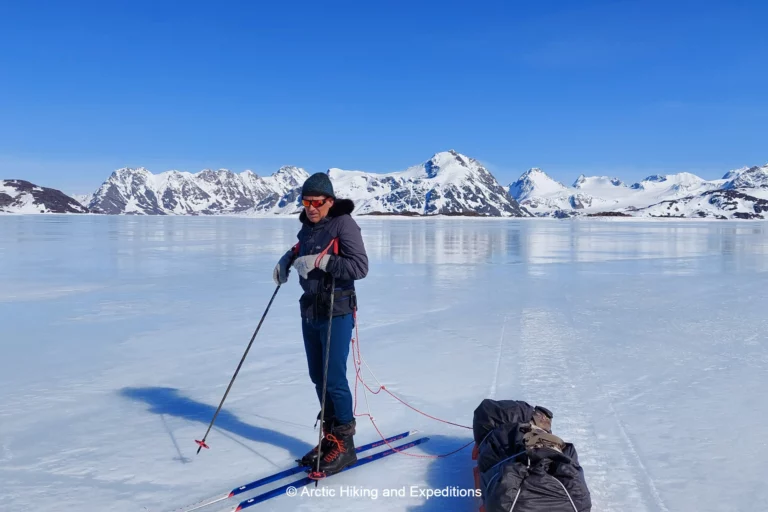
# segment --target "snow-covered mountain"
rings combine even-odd
[[[90,203],[93,197],[93,193],[89,194],[68,194],[69,196],[73,198],[82,205],[86,206]]]
[[[757,167],[743,168],[728,172],[723,178],[725,181],[722,188],[729,189],[738,189],[747,188],[751,189],[760,188],[768,188],[768,164],[761,167]]]
[[[293,213],[299,210],[296,202],[298,189],[308,176],[305,170],[295,167],[283,167],[271,176],[260,177],[250,171],[237,174],[227,170],[204,170],[194,174],[186,172],[168,171],[156,175],[143,168],[134,169],[125,168],[115,171],[94,194],[88,206],[93,212],[111,214],[203,214],[257,212]]]
[[[682,199],[665,201],[636,211],[636,216],[659,217],[713,218],[722,219],[761,219],[768,218],[768,199],[759,198],[748,194],[740,190],[730,189],[708,191],[696,196],[690,196]]]
[[[0,180],[0,212],[7,213],[87,213],[87,209],[76,200],[58,190],[38,186],[27,181],[15,179],[11,180]]]
[[[670,175],[653,175],[629,187],[617,178],[602,176],[580,176],[570,188],[554,180],[539,169],[532,169],[523,174],[520,179],[509,186],[510,194],[520,201],[521,206],[539,216],[551,216],[564,217],[576,215],[614,212],[630,214],[636,216],[673,216],[729,218],[764,218],[761,199],[768,199],[768,166],[744,168],[728,172],[721,180],[705,180],[693,174],[684,172]],[[740,194],[725,194],[730,190]]]
[[[538,168],[532,168],[527,171],[514,183],[509,186],[509,194],[518,201],[523,201],[535,197],[539,198],[550,197],[558,197],[562,195],[567,195],[568,188],[564,185],[548,176],[545,172]]]
[[[578,178],[571,188],[549,177],[542,169],[534,168],[526,172],[514,183],[509,186],[510,195],[519,201],[522,207],[537,215],[550,214],[557,212],[589,208],[607,203],[605,199],[593,195],[593,188],[605,188],[605,184],[611,182],[611,178],[587,178],[583,175]]]
[[[229,213],[260,214],[292,214],[300,211],[299,198],[301,185],[308,176],[305,170],[295,167],[284,167],[271,176],[260,177],[249,171],[238,174],[225,170],[205,170],[195,174],[170,170],[156,175],[143,168],[117,170],[93,195],[87,205],[93,212],[112,214],[206,214]],[[528,216],[501,184],[477,161],[453,151],[436,153],[429,161],[397,173],[381,174],[331,169],[327,171],[333,182],[337,196],[355,200],[357,214],[441,214],[497,216]]]
[[[625,215],[652,217],[768,218],[765,203],[768,199],[768,165],[736,169],[715,180],[705,180],[691,173],[651,176],[629,186],[616,177],[580,175],[570,187],[554,180],[539,168],[531,168],[506,189],[476,160],[451,150],[436,154],[428,161],[399,172],[383,174],[334,168],[327,170],[338,196],[354,200],[357,214],[448,215],[470,215],[508,217],[530,216]],[[117,170],[92,194],[73,197],[19,180],[0,181],[0,211],[28,212],[90,212],[107,214],[192,215],[235,213],[250,215],[295,214],[302,210],[298,201],[301,186],[309,174],[301,168],[286,165],[270,176],[261,177],[248,170],[238,174],[225,170],[206,170],[196,173],[173,171],[154,174],[144,168],[125,168]]]
[[[485,168],[477,161],[452,150],[435,154],[428,162],[408,168],[404,171],[386,174],[368,173],[360,171],[349,171],[333,168],[328,171],[338,196],[355,200],[357,213],[438,214],[450,215],[455,214],[510,217],[528,216],[527,212],[521,210],[518,204]]]

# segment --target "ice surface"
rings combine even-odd
[[[768,224],[752,222],[588,221],[360,218],[372,270],[359,286],[361,344],[366,361],[390,390],[432,415],[469,426],[473,410],[483,398],[522,399],[554,410],[554,432],[577,446],[597,511],[763,510],[767,508],[768,424],[768,316]],[[201,437],[273,290],[271,271],[277,259],[295,240],[297,220],[191,217],[5,216],[0,221],[0,511],[164,511],[191,503],[287,466],[315,442],[314,417],[318,409],[305,366],[297,304],[299,288],[294,274],[281,290],[208,441],[212,448],[196,456],[194,439]],[[321,483],[332,488],[472,487],[470,452],[439,459],[394,456]],[[477,510],[477,498],[291,498],[282,496],[254,510]],[[416,427],[433,439],[413,454],[434,455],[452,451],[470,440],[470,431],[434,422],[381,395],[369,398],[377,423],[387,435]],[[366,418],[359,418],[358,443],[377,437]]]

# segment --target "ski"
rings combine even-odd
[[[208,506],[228,499],[243,493],[265,485],[302,472],[306,472],[307,467],[298,465],[297,466],[272,474],[231,490],[229,493],[223,494],[184,508],[176,509],[176,512],[192,512]],[[418,431],[414,430],[401,433],[383,440],[380,440],[356,447],[356,453],[358,453],[377,448],[391,442],[397,441],[417,433]]]
[[[285,494],[289,488],[298,489],[316,481],[308,477],[305,477],[298,480],[261,494],[242,502],[235,508],[233,512],[238,512],[244,509],[248,508],[272,498]],[[340,473],[366,464],[401,451],[423,443],[429,440],[427,436],[384,451],[369,455],[360,459],[354,464],[342,470]],[[332,477],[332,475],[326,478]]]

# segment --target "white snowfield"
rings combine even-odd
[[[763,398],[768,381],[768,226],[762,223],[584,220],[568,223],[534,220],[425,219],[419,222],[390,222],[383,218],[358,217],[370,259],[370,274],[358,283],[360,344],[367,363],[389,390],[432,416],[471,426],[473,411],[483,398],[520,399],[554,410],[553,432],[576,445],[597,512],[749,511],[768,510],[768,402]],[[211,448],[196,456],[197,446],[274,288],[270,275],[278,257],[295,242],[296,218],[254,219],[227,217],[4,216],[0,226],[0,511],[156,512],[173,510],[291,466],[318,438],[313,426],[319,408],[306,369],[298,307],[300,291],[294,272],[280,291],[208,440]],[[249,511],[477,511],[478,498],[418,497],[418,489],[473,488],[471,450],[436,459],[470,441],[472,432],[423,417],[383,394],[367,397],[376,422],[386,435],[417,428],[432,440],[408,453],[430,457],[393,456],[320,482],[327,496],[275,498]],[[358,444],[378,439],[369,419],[358,417]],[[406,489],[406,497],[382,497],[384,489]],[[202,510],[233,510],[235,502]],[[367,410],[359,389],[358,413]],[[355,381],[350,359],[348,378]]]
[[[30,214],[35,213],[48,213],[49,211],[45,205],[36,204],[32,195],[27,192],[18,192],[15,188],[5,185],[5,181],[0,181],[0,193],[4,193],[11,197],[14,201],[14,207],[12,212],[4,212],[7,213]]]
[[[524,208],[538,216],[550,216],[558,212],[566,212],[571,215],[587,214],[601,212],[619,212],[634,216],[649,217],[671,216],[682,217],[759,218],[766,218],[768,205],[760,203],[768,197],[768,163],[764,166],[739,169],[727,172],[721,180],[705,180],[691,173],[650,176],[640,182],[628,186],[617,178],[605,177],[586,177],[582,174],[570,188],[553,179],[540,169],[534,168],[523,174],[519,180],[510,185],[509,192]],[[717,201],[723,194],[712,194],[716,191],[730,191],[737,191],[745,197],[738,201]]]

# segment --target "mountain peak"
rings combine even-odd
[[[521,175],[521,178],[526,177],[530,177],[532,178],[538,176],[543,176],[551,179],[542,169],[537,167],[529,168],[526,172]]]
[[[682,172],[677,174],[665,175],[650,175],[640,182],[633,184],[630,188],[636,190],[654,190],[659,191],[664,189],[672,191],[683,191],[698,188],[704,185],[707,181],[696,175],[688,172]]]
[[[235,174],[227,169],[220,169],[216,170],[210,169],[205,169],[196,174],[196,177],[208,181],[214,181],[227,180],[235,178]],[[176,173],[178,171],[170,171]]]
[[[302,168],[294,166],[282,166],[271,176],[275,177],[279,177],[286,180],[300,184],[308,178],[309,174]]]
[[[429,215],[445,214],[454,215],[506,216],[528,216],[527,212],[521,210],[519,206],[496,180],[479,162],[453,150],[436,153],[427,161],[402,171],[385,174],[331,168],[328,172],[342,197],[347,197],[355,201],[357,213],[403,213]]]
[[[123,177],[133,175],[150,175],[152,174],[147,168],[143,167],[131,168],[133,167],[124,167],[114,170],[111,176],[116,177]]]
[[[768,163],[764,166],[760,167],[756,166],[748,168],[741,169],[737,172],[733,171],[729,172],[726,176],[732,176],[723,187],[727,189],[748,188],[761,188],[768,187]]]
[[[287,165],[285,166],[281,166],[276,173],[289,173],[293,174],[300,173],[307,173],[302,168],[295,166]]]
[[[423,166],[428,178],[437,178],[438,176],[447,180],[454,180],[473,172],[479,172],[483,173],[487,171],[479,162],[452,149],[450,150],[437,153],[428,161]]]
[[[509,194],[518,201],[522,201],[533,196],[548,196],[560,194],[567,191],[567,187],[549,176],[546,172],[539,168],[534,167],[522,174],[518,180],[509,186]]]
[[[751,169],[753,167],[745,167],[747,166],[740,168],[728,171],[725,175],[723,175],[722,179],[727,180],[732,180],[739,176],[741,174]]]
[[[467,159],[467,157],[453,149],[450,149],[446,151],[441,151],[434,154],[432,158],[433,160],[438,159],[442,159],[440,160],[446,159],[450,160],[451,159],[457,159],[462,160]]]
[[[19,213],[87,213],[87,209],[76,200],[58,190],[39,186],[25,180],[15,179],[0,180],[0,212]]]
[[[582,189],[583,188],[595,186],[599,187],[602,186],[615,186],[613,187],[627,186],[619,179],[614,177],[602,176],[590,176],[588,177],[583,174],[581,174],[576,180],[573,185],[574,188]]]

